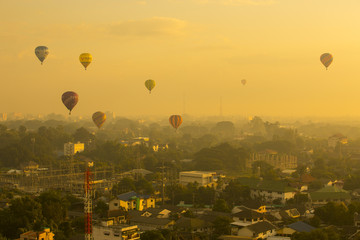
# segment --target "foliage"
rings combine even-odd
[[[228,205],[224,199],[218,199],[215,203],[212,210],[214,211],[225,212],[231,212],[231,210]]]

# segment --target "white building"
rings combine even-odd
[[[212,172],[194,171],[183,171],[185,172],[180,172],[179,177],[179,181],[181,185],[186,185],[190,183],[195,183],[196,181],[199,185],[200,186],[209,186],[214,187],[216,183],[216,172]]]
[[[84,150],[84,143],[76,142],[78,143],[76,143],[69,142],[64,144],[64,155],[67,156],[72,156],[79,152],[83,152]]]
[[[109,222],[104,222],[103,221],[101,225],[94,225],[93,228],[93,234],[94,240],[135,240],[140,239],[140,234],[138,226],[136,225],[131,226],[127,225],[113,225],[112,221],[107,221]]]

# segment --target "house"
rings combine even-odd
[[[332,149],[335,149],[338,144],[347,144],[348,142],[348,138],[343,135],[339,133],[340,134],[336,134],[328,138],[328,147]]]
[[[116,210],[108,211],[108,218],[106,219],[113,221],[114,224],[126,224],[128,220],[128,212],[124,210],[118,209],[120,210]]]
[[[260,213],[251,209],[245,209],[241,211],[233,214],[232,215],[234,221],[239,222],[247,223],[251,224],[264,220],[264,214],[262,213]]]
[[[238,230],[237,235],[237,236],[244,237],[251,237],[254,239],[265,239],[268,237],[277,235],[276,234],[276,228],[274,225],[267,221],[262,221],[254,224],[252,224],[248,226],[246,226]]]
[[[42,231],[37,232],[33,231],[29,231],[22,234],[21,234],[19,239],[17,240],[53,240],[55,234],[50,231],[50,228],[44,228],[44,230]]]
[[[310,232],[315,229],[315,228],[301,221],[300,221],[290,224],[283,228],[277,231],[277,235],[279,236],[290,237],[293,236],[291,235],[297,232]]]
[[[345,190],[332,186],[327,186],[317,191],[309,193],[312,204],[317,205],[324,205],[328,202],[333,201],[331,202],[336,202],[340,201],[347,202],[351,200],[351,195]]]
[[[168,218],[164,218],[158,217],[155,215],[149,214],[149,212],[147,211],[142,211],[144,212],[134,210],[130,210],[128,213],[129,214],[128,221],[130,224],[137,225],[141,231],[145,231],[159,229],[171,229],[175,222],[174,220]]]
[[[118,195],[117,197],[109,202],[109,211],[122,209],[127,211],[130,210],[136,210],[134,209],[141,211],[148,208],[154,208],[155,206],[155,198],[148,195],[137,194],[137,193],[133,191]]]
[[[193,218],[183,217],[178,220],[177,221],[174,227],[175,228],[180,232],[193,234],[204,233],[208,233],[212,232],[213,226],[213,224],[209,222],[198,218]]]
[[[115,225],[110,221],[106,221],[108,222],[103,222],[99,225],[95,224],[94,226],[93,224],[93,239],[96,240],[135,240],[140,239],[140,231],[137,225]]]

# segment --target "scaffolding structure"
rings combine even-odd
[[[26,172],[18,170],[17,172],[11,173],[0,173],[0,184],[4,185],[8,185],[26,192],[37,193],[52,189],[56,189],[78,195],[83,195],[84,189],[84,176],[86,169],[86,163],[70,158],[62,161],[58,169],[48,168],[43,168],[35,169]],[[113,168],[99,168],[92,170],[93,176],[94,190],[99,191],[105,191],[111,189],[113,185],[117,183],[119,178],[115,174]]]

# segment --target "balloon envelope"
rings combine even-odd
[[[333,56],[329,53],[325,53],[320,56],[320,60],[322,63],[326,68],[327,69],[329,67],[333,60]]]
[[[247,82],[247,80],[246,79],[242,79],[241,82],[244,86]]]
[[[146,79],[145,84],[146,88],[148,89],[151,94],[151,90],[155,87],[155,81],[151,79],[147,80]]]
[[[85,71],[87,67],[92,61],[92,55],[89,53],[82,53],[79,57],[79,59],[81,63],[85,68]]]
[[[93,121],[98,128],[100,129],[106,120],[106,114],[102,112],[98,111],[99,112],[95,112],[92,116]]]
[[[170,115],[169,121],[172,126],[176,129],[182,124],[183,120],[181,116],[179,115],[172,115],[171,117]]]
[[[44,60],[45,60],[49,53],[49,51],[47,47],[45,46],[39,46],[35,48],[35,53],[39,60],[40,60],[41,64],[42,64]]]
[[[77,104],[78,100],[79,97],[77,93],[70,91],[63,93],[62,97],[62,101],[63,103],[70,112],[69,113],[70,116],[72,110],[75,106]]]

